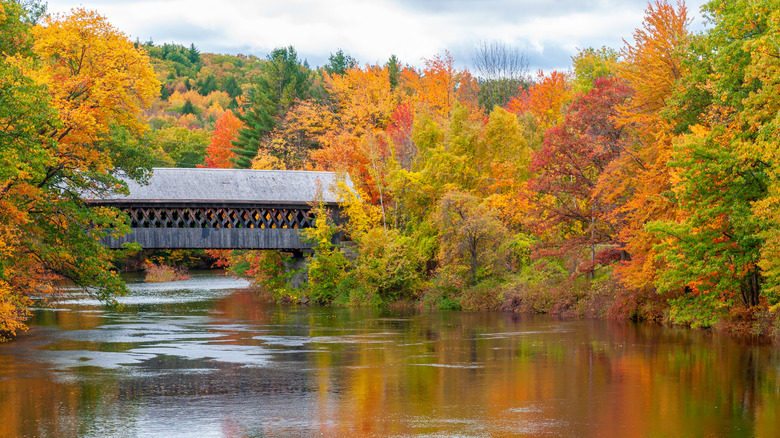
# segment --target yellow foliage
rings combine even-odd
[[[262,150],[260,150],[251,163],[251,169],[262,170],[287,170],[283,162],[277,158]]]
[[[49,87],[53,106],[59,111],[61,127],[50,136],[57,138],[63,148],[89,162],[103,154],[94,154],[81,150],[84,146],[108,138],[112,125],[121,125],[135,134],[142,134],[148,128],[138,116],[158,94],[160,85],[149,63],[148,57],[133,45],[126,35],[116,29],[96,12],[77,7],[68,15],[51,15],[46,17],[40,26],[36,26],[33,30],[35,41],[33,49],[41,61],[37,69],[30,71],[32,77]]]
[[[347,219],[347,224],[343,227],[352,239],[359,242],[363,235],[372,229],[380,225],[381,221],[381,212],[379,208],[365,201],[365,195],[361,195],[357,189],[347,186],[343,180],[338,181],[334,190],[338,198],[343,213]]]

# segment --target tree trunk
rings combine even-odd
[[[756,270],[752,270],[745,279],[740,289],[743,305],[748,308],[755,306],[759,304],[759,298],[761,283],[759,274]]]

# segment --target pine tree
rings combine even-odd
[[[256,156],[262,144],[263,140],[274,128],[276,124],[276,119],[273,114],[268,110],[274,107],[261,92],[256,89],[249,90],[249,104],[244,113],[239,115],[239,119],[244,123],[245,127],[238,132],[238,138],[232,144],[236,147],[231,150],[237,155],[232,160],[236,168],[250,168],[252,159]]]
[[[247,104],[243,114],[239,117],[246,127],[239,132],[238,138],[234,143],[237,157],[234,162],[238,168],[248,168],[262,144],[263,139],[271,133],[280,119],[284,117],[290,107],[298,100],[308,97],[311,81],[311,73],[305,61],[301,63],[298,58],[294,48],[292,46],[285,48],[278,48],[271,52],[261,66],[261,74],[255,87],[250,90]]]
[[[331,54],[329,58],[329,63],[324,68],[329,74],[334,75],[332,74],[343,75],[348,70],[357,64],[357,61],[349,55],[344,53],[342,49],[339,49],[335,54]]]

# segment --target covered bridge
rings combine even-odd
[[[91,204],[117,207],[129,215],[132,232],[118,239],[108,238],[105,243],[112,248],[120,248],[124,242],[138,242],[143,248],[154,249],[274,249],[296,251],[310,249],[311,245],[302,240],[300,230],[313,226],[312,204],[318,198],[328,207],[337,222],[339,217],[339,209],[334,189],[340,175],[351,188],[349,177],[331,172],[227,169],[154,168],[147,185],[128,180],[129,195],[117,195],[91,200]]]

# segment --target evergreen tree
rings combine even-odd
[[[268,135],[296,100],[308,97],[312,81],[312,75],[306,62],[301,63],[292,45],[286,48],[278,48],[271,52],[260,67],[261,72],[256,86],[250,90],[248,101],[243,114],[238,117],[247,126],[239,132],[238,138],[234,143],[237,157],[234,161],[238,168],[248,168],[252,160],[261,146],[263,138]]]
[[[243,91],[239,85],[235,77],[231,76],[232,77],[227,78],[224,82],[223,88],[233,100],[237,97],[242,95]]]
[[[395,55],[391,55],[386,65],[388,69],[390,86],[393,91],[398,84],[400,79],[401,67],[398,59]]]
[[[331,54],[329,58],[329,63],[324,67],[327,72],[332,75],[334,74],[341,75],[345,74],[347,70],[348,70],[357,64],[357,61],[349,55],[344,53],[342,49],[339,49],[335,54]]]
[[[266,97],[255,88],[249,91],[248,101],[249,105],[245,108],[244,113],[237,115],[246,127],[238,131],[238,137],[232,144],[236,147],[231,150],[237,155],[232,160],[236,168],[249,168],[252,160],[256,155],[262,144],[263,140],[274,128],[276,124],[276,118],[268,111],[274,107],[268,102]]]
[[[200,85],[199,94],[206,96],[212,92],[218,90],[218,84],[216,79],[214,75],[209,75]]]
[[[191,114],[197,114],[196,110],[194,106],[191,102],[190,100],[187,100],[183,106],[181,111],[182,115]]]
[[[273,116],[281,116],[293,104],[296,99],[302,99],[307,97],[312,81],[311,73],[305,61],[301,63],[294,48],[291,46],[286,48],[277,48],[268,55],[267,61],[260,66],[261,73],[256,88],[274,105]]]
[[[200,53],[198,49],[196,48],[194,44],[192,44],[187,52],[187,57],[191,64],[196,64],[200,62]]]

